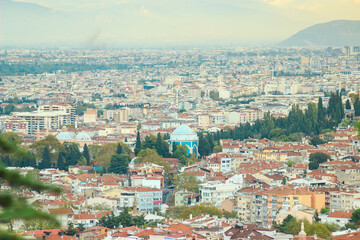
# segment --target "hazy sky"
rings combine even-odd
[[[9,0],[0,0],[0,45],[49,45],[70,45],[88,47],[136,46],[140,47],[157,46],[215,45],[224,46],[258,45],[275,43],[288,37],[300,30],[313,24],[335,20],[360,20],[360,0],[17,0],[15,4]]]

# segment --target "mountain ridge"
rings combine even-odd
[[[327,22],[315,24],[299,31],[295,34],[283,41],[278,44],[279,46],[286,47],[308,47],[327,46],[336,47],[334,46],[356,45],[360,45],[360,20],[335,20]]]

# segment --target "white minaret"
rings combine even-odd
[[[179,103],[179,90],[177,87],[175,90],[175,95],[176,93],[175,98],[175,102],[177,106]]]

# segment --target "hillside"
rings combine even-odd
[[[329,22],[313,25],[305,29],[300,31],[289,38],[279,43],[279,45],[285,47],[298,46],[302,47],[323,46],[335,46],[356,45],[360,45],[360,21],[339,20]]]

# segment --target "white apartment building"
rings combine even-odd
[[[62,111],[50,112],[45,112],[38,111],[34,112],[15,112],[14,115],[22,119],[27,122],[27,133],[30,134],[37,133],[37,132],[45,129],[50,130],[55,130],[59,129],[63,126],[71,124],[71,113],[61,112]]]
[[[228,123],[231,124],[235,125],[240,124],[246,124],[247,122],[251,122],[250,123],[255,121],[258,119],[263,119],[263,115],[264,115],[263,111],[259,110],[255,110],[249,109],[250,110],[245,110],[239,111],[229,112],[228,117]]]
[[[198,121],[198,125],[201,127],[205,127],[210,126],[210,115],[208,114],[199,114],[197,117]]]
[[[221,159],[221,172],[225,173],[231,171],[232,169],[232,165],[233,159],[229,157],[224,157],[222,158]]]
[[[209,202],[213,204],[214,206],[219,207],[221,206],[221,202],[229,198],[233,198],[235,192],[241,187],[240,185],[230,184],[225,184],[219,181],[210,181],[210,182],[199,184],[200,195],[202,203],[203,202]]]
[[[198,124],[199,126],[204,127],[213,126],[218,125],[225,124],[227,123],[227,119],[225,115],[223,114],[216,114],[212,115],[206,114],[199,114],[197,118]]]
[[[245,111],[241,111],[240,116],[240,123],[243,124],[247,123],[248,122],[253,122],[259,119],[263,119],[263,112],[259,110],[243,110]]]
[[[56,112],[56,111],[68,113],[71,115],[71,123],[74,123],[75,121],[75,108],[70,105],[71,104],[61,103],[51,103],[47,104],[41,105],[38,107],[38,111],[45,112]]]

